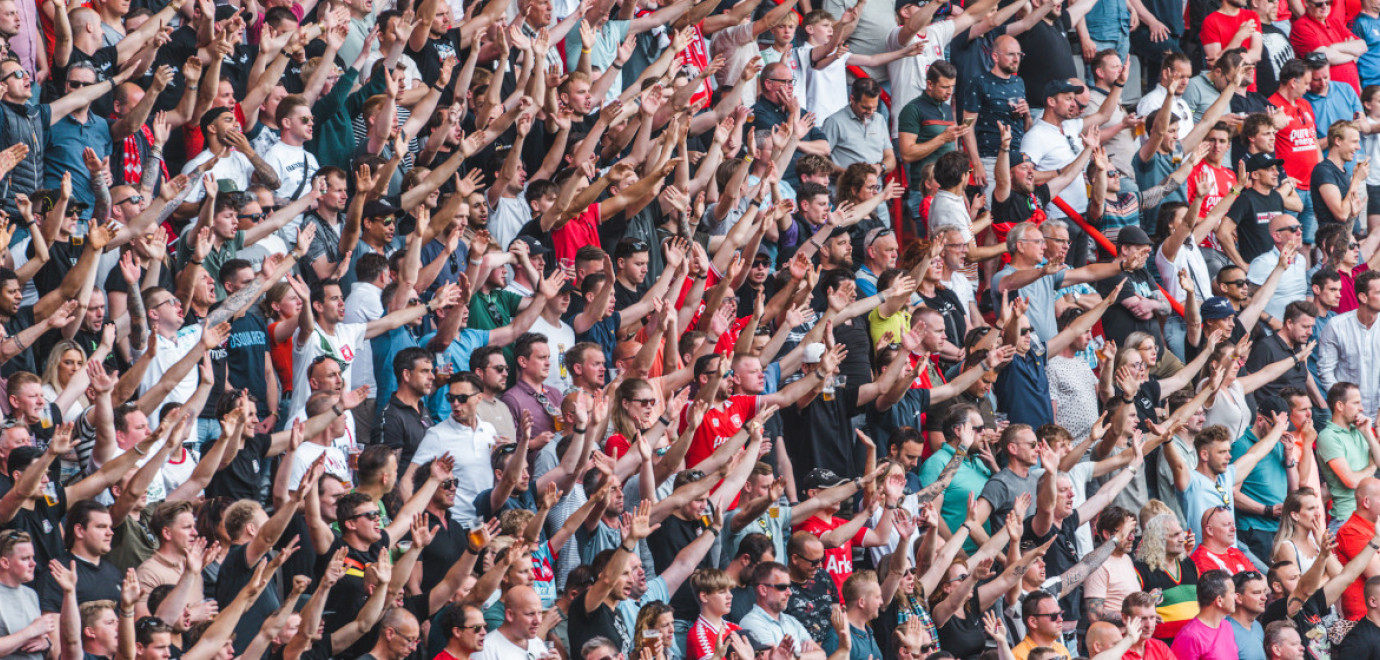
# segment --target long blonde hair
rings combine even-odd
[[[60,395],[66,385],[58,382],[58,369],[64,354],[69,351],[75,351],[81,354],[84,363],[89,357],[79,344],[71,340],[64,339],[55,343],[50,352],[45,366],[42,378],[42,384],[50,386]]]
[[[1166,551],[1166,542],[1168,535],[1168,526],[1172,523],[1177,523],[1177,518],[1172,514],[1161,514],[1155,516],[1145,523],[1142,541],[1137,550],[1136,558],[1147,565],[1151,570],[1167,571],[1170,566],[1169,562],[1179,559],[1179,556],[1169,557]]]
[[[1290,492],[1283,503],[1280,518],[1280,526],[1274,537],[1275,540],[1271,550],[1271,556],[1275,555],[1284,544],[1292,539],[1299,527],[1291,515],[1301,513],[1303,509],[1303,502],[1305,497],[1318,497],[1318,493],[1310,487],[1305,486]],[[1312,539],[1316,546],[1312,549],[1317,550],[1318,539]]]

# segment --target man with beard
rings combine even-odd
[[[431,424],[431,418],[424,401],[434,390],[435,374],[430,353],[419,347],[410,347],[399,352],[392,365],[398,387],[384,409],[380,422],[375,428],[375,442],[380,442],[392,448],[402,450],[400,464],[408,464]]]
[[[1029,319],[1036,335],[1043,342],[1049,342],[1057,333],[1055,303],[1058,289],[1077,284],[1103,281],[1127,270],[1128,258],[1124,253],[1113,262],[1093,264],[1066,270],[1063,263],[1048,262],[1045,258],[1046,240],[1034,222],[1023,222],[1013,227],[1006,239],[1006,245],[1012,255],[1012,262],[992,277],[992,292],[995,305],[1000,308],[1003,293],[1013,293],[1029,302]],[[1133,228],[1122,230],[1124,236]],[[1143,256],[1139,265],[1145,264]]]
[[[975,121],[973,130],[964,136],[965,148],[976,184],[981,185],[989,192],[994,181],[988,178],[988,172],[993,172],[1001,143],[1000,125],[1012,127],[1013,139],[1020,140],[1033,123],[1027,100],[1024,80],[1016,75],[1025,56],[1019,42],[1012,36],[1002,35],[994,42],[992,54],[994,65],[992,69],[983,73],[967,87],[963,101],[965,123],[971,120]]]
[[[951,102],[958,74],[954,66],[947,61],[939,60],[931,65],[926,74],[925,92],[903,107],[898,121],[899,153],[902,162],[910,164],[910,179],[914,191],[918,191],[922,180],[921,171],[924,166],[937,160],[939,156],[955,150],[957,140],[964,138],[972,128],[956,125]],[[911,211],[914,218],[923,194],[911,194]]]
[[[1030,220],[1040,225],[1047,216],[1046,209],[1051,199],[1070,187],[1076,180],[1080,183],[1072,188],[1084,189],[1081,179],[1090,157],[1096,150],[1097,143],[1088,138],[1084,140],[1085,147],[1074,157],[1060,167],[1053,177],[1047,177],[1048,172],[1038,172],[1036,162],[1025,150],[1024,144],[1018,153],[1011,150],[1012,129],[1005,125],[1000,125],[1001,145],[994,167],[994,186],[991,199],[992,227],[995,236],[1003,241],[1013,226]]]

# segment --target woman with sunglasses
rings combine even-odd
[[[650,382],[640,378],[631,378],[622,382],[614,393],[611,405],[613,434],[604,442],[603,452],[616,459],[622,457],[629,449],[633,440],[639,435],[645,435],[652,447],[656,447],[667,429],[680,417],[680,411],[677,406],[665,407]],[[661,417],[670,421],[666,424],[658,424],[658,413],[664,410],[668,416]]]
[[[1138,347],[1123,346],[1117,354],[1110,370],[1104,367],[1101,376],[1100,390],[1104,406],[1115,397],[1135,406],[1141,421],[1156,422],[1160,419],[1156,410],[1170,394],[1190,384],[1192,378],[1202,370],[1216,346],[1227,339],[1227,333],[1217,330],[1208,336],[1206,350],[1186,366],[1171,376],[1161,379],[1150,376],[1149,365]]]

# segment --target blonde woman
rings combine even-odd
[[[89,381],[85,376],[86,354],[77,343],[71,340],[63,339],[54,344],[48,356],[42,377],[42,390],[45,401],[51,404],[57,403],[61,395],[76,378],[79,389],[68,395],[58,407],[63,419],[74,419],[90,404],[84,392]]]
[[[1275,540],[1270,559],[1271,563],[1286,560],[1294,562],[1301,573],[1306,573],[1320,557],[1323,538],[1326,534],[1326,520],[1322,501],[1314,489],[1303,487],[1290,493],[1284,501],[1280,519],[1280,527],[1275,536]],[[1329,554],[1324,559],[1327,563],[1327,574],[1330,578],[1340,573],[1343,567],[1340,561],[1333,555]]]
[[[653,660],[683,660],[684,653],[680,646],[675,630],[674,612],[669,605],[660,601],[653,601],[640,608],[636,621],[633,648],[636,653],[645,648],[651,648]]]

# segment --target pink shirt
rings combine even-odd
[[[1194,618],[1180,629],[1170,649],[1177,660],[1238,660],[1238,650],[1233,629],[1228,621],[1222,620],[1216,629],[1209,627],[1199,618]]]

